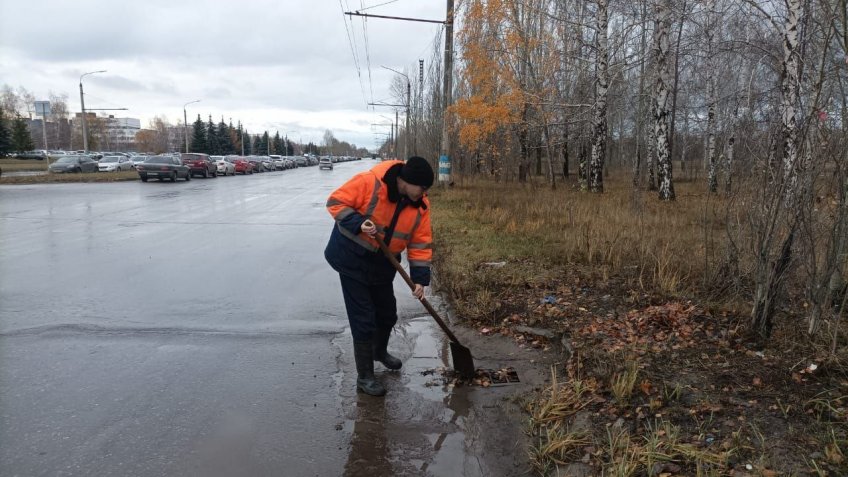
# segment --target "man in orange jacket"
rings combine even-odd
[[[406,161],[385,161],[370,170],[356,175],[331,194],[326,205],[336,222],[324,253],[326,260],[340,275],[344,301],[354,341],[354,355],[358,374],[357,389],[370,395],[381,396],[387,391],[374,376],[374,360],[378,361],[388,368],[395,370],[402,368],[402,362],[387,352],[387,346],[392,329],[397,321],[396,303],[392,283],[397,272],[380,250],[376,240],[382,240],[399,261],[402,250],[406,250],[410,267],[410,275],[416,286],[413,295],[420,300],[424,295],[424,287],[430,284],[430,266],[432,257],[429,201],[425,193],[434,181],[433,169],[425,159],[415,156]]]

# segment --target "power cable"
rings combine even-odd
[[[367,7],[364,6],[359,10],[360,12],[371,9],[397,2],[399,0],[390,0],[390,1],[383,3]]]
[[[363,31],[364,41],[365,45],[366,61],[368,73],[369,88],[371,95],[371,102],[373,102],[373,83],[371,73],[370,54],[370,50],[367,32],[367,17],[362,17]],[[364,8],[363,0],[360,0],[360,5]]]
[[[355,34],[351,35],[351,31],[353,26],[351,19],[351,25],[348,29],[347,19],[345,13],[345,9],[342,0],[339,0],[340,8],[342,12],[344,25],[345,25],[346,33],[349,44],[354,61],[354,65],[356,70],[359,83],[364,102],[367,106],[368,101],[362,81],[361,69],[359,64],[359,60],[355,45]]]

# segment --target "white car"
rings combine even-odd
[[[120,155],[113,155],[111,156],[104,156],[98,163],[98,170],[101,172],[115,172],[127,170],[131,170],[135,164],[127,157]]]
[[[209,156],[217,164],[217,170],[219,175],[231,175],[235,176],[235,165],[224,158],[224,156]]]
[[[319,169],[324,169],[326,168],[332,170],[334,168],[332,160],[330,157],[322,157],[319,161]]]

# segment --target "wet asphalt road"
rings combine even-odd
[[[419,371],[446,363],[445,347],[427,320],[420,320],[421,308],[396,281],[402,325],[390,346],[406,363],[403,373],[381,373],[391,392],[386,401],[358,396],[354,390],[355,373],[338,278],[322,258],[332,222],[323,205],[330,192],[350,176],[375,164],[368,160],[337,165],[335,171],[320,171],[315,167],[249,176],[161,183],[60,184],[0,187],[0,475],[306,475],[483,475],[484,469],[462,450],[466,397],[426,383]]]

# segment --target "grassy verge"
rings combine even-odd
[[[4,173],[9,172],[38,171],[46,171],[48,166],[47,161],[11,159],[5,158],[0,160],[0,166]]]
[[[134,170],[126,171],[106,173],[107,172],[83,173],[67,173],[57,174],[49,173],[44,175],[30,176],[0,176],[0,185],[7,184],[30,184],[53,183],[69,183],[92,182],[109,182],[132,181],[139,180],[138,173]],[[4,173],[6,171],[5,166],[3,166]]]
[[[679,182],[677,204],[658,203],[651,192],[632,194],[628,181],[609,181],[604,195],[585,194],[567,186],[557,190],[479,181],[433,193],[433,221],[439,286],[449,295],[459,315],[485,333],[512,335],[519,345],[543,348],[556,356],[550,389],[526,401],[534,447],[527,452],[539,475],[848,475],[848,350],[842,349],[836,358],[786,324],[797,316],[785,315],[766,348],[760,348],[744,332],[749,306],[744,288],[729,289],[721,238],[726,231],[728,203],[702,193],[702,184]],[[741,257],[734,280],[742,284],[749,266]],[[532,331],[535,327],[554,331],[554,340]]]

